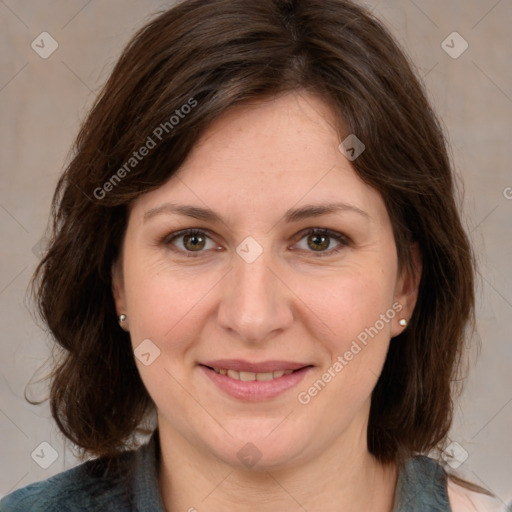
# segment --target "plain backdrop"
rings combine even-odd
[[[49,339],[33,319],[26,296],[28,281],[38,261],[55,184],[66,163],[78,127],[120,53],[137,28],[146,23],[154,13],[172,4],[149,0],[0,0],[0,184],[0,330],[0,496],[34,481],[44,479],[78,463],[51,420],[47,402],[39,406],[29,405],[24,398],[25,386],[49,356]],[[464,221],[472,239],[480,266],[478,297],[478,335],[482,348],[474,361],[450,436],[457,457],[464,460],[457,470],[460,474],[491,489],[505,503],[512,502],[512,380],[511,363],[512,273],[510,267],[512,256],[511,216],[512,212],[512,81],[510,21],[512,17],[511,0],[383,0],[364,3],[389,27],[415,63],[431,99],[446,128],[458,176],[464,186]],[[44,60],[30,45],[45,31],[58,43],[58,49]],[[56,458],[47,469],[41,467]]]

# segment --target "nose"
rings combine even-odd
[[[220,327],[226,329],[243,341],[252,343],[265,341],[290,327],[293,321],[293,312],[292,308],[293,294],[280,277],[276,265],[272,264],[270,251],[264,251],[254,262],[248,263],[235,252],[232,271],[228,273],[222,283],[221,299],[218,311],[218,320]]]

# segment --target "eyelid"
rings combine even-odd
[[[208,236],[208,238],[212,239],[212,234],[208,229],[202,228],[186,228],[181,230],[175,231],[164,236],[161,240],[162,243],[170,243],[177,238],[189,234],[203,234]]]

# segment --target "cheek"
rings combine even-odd
[[[391,276],[383,276],[381,271],[378,267],[361,272],[353,270],[340,272],[337,276],[318,280],[310,278],[299,281],[296,290],[297,296],[301,298],[307,307],[303,309],[308,312],[309,320],[307,325],[317,325],[317,334],[330,348],[331,352],[345,351],[346,347],[362,333],[361,340],[366,330],[373,327],[377,322],[377,328],[381,337],[389,338],[391,331],[391,321],[395,313],[392,307],[394,292],[394,282]]]
[[[219,276],[196,272],[190,269],[175,270],[164,267],[160,261],[154,263],[147,259],[143,262],[134,258],[126,263],[126,280],[125,285],[128,311],[130,312],[130,331],[134,338],[152,337],[162,342],[166,339],[182,340],[182,330],[190,334],[199,327],[198,316],[201,311],[201,304],[219,280]]]
[[[178,424],[182,421],[181,416],[187,417],[187,412],[198,414],[197,406],[184,385],[187,380],[189,370],[193,362],[193,350],[203,328],[208,293],[219,279],[214,276],[194,276],[186,272],[179,272],[161,268],[162,264],[153,264],[146,258],[142,261],[134,258],[126,261],[125,286],[130,323],[129,330],[138,369],[145,386],[156,405]],[[143,358],[138,358],[137,353],[151,352],[150,364],[146,365]],[[138,347],[146,347],[143,352]],[[148,344],[146,340],[150,340],[152,344]]]
[[[377,266],[374,271],[348,273],[336,280],[332,280],[328,287],[317,287],[309,288],[310,292],[308,304],[323,322],[324,326],[319,347],[325,354],[321,371],[303,384],[298,397],[299,403],[311,407],[311,411],[331,417],[331,424],[342,428],[349,419],[354,417],[369,398],[381,372],[388,351],[392,323],[397,313],[393,307],[394,283],[391,277],[385,278]],[[333,403],[338,405],[333,408]]]

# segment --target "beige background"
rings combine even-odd
[[[0,495],[53,474],[77,463],[52,424],[47,405],[32,407],[23,399],[24,387],[49,354],[47,337],[31,317],[25,295],[29,277],[37,262],[37,250],[33,250],[44,233],[53,189],[65,162],[79,124],[124,45],[136,29],[166,4],[157,1],[113,0],[0,0],[0,113],[1,182],[0,197],[0,315],[1,335],[0,350]],[[472,370],[450,439],[462,446],[469,456],[459,468],[461,474],[493,490],[505,504],[512,501],[512,383],[511,360],[512,274],[510,268],[512,257],[511,215],[512,211],[512,140],[512,80],[510,23],[512,12],[511,0],[429,0],[375,0],[365,3],[385,21],[411,55],[425,81],[432,100],[448,131],[456,167],[465,185],[464,210],[481,266],[478,319],[482,351]],[[47,30],[60,46],[48,59],[42,59],[31,47],[31,43],[42,32]],[[455,30],[469,43],[469,47],[457,60],[449,56],[440,44]],[[55,449],[58,459],[47,469],[40,468],[31,455],[46,440]]]

